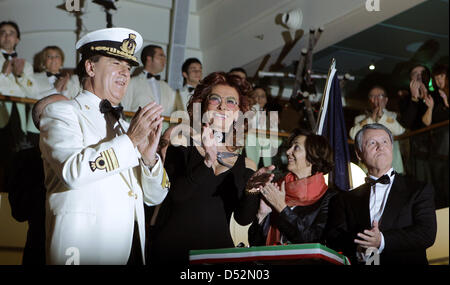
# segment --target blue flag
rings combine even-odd
[[[350,177],[349,173],[350,161],[350,156],[348,144],[344,117],[343,112],[341,92],[338,78],[335,67],[335,63],[334,60],[331,66],[322,103],[322,107],[319,115],[318,124],[316,128],[316,134],[322,135],[326,137],[334,151],[334,169],[329,175],[329,182],[342,190],[350,190]]]

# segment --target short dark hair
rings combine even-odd
[[[387,89],[383,86],[378,84],[377,85],[373,85],[368,91],[368,97],[370,92],[371,91],[376,88],[379,89],[383,90],[385,94],[386,97],[388,97]]]
[[[196,63],[202,65],[202,64],[198,58],[193,58],[193,57],[185,60],[182,66],[182,72],[188,73],[189,68],[191,64]],[[183,75],[183,85],[187,84],[186,83],[186,77],[185,79]]]
[[[18,39],[20,39],[20,31],[19,27],[15,22],[11,21],[2,21],[0,24],[0,28],[6,25],[9,25],[13,27],[16,31]]]
[[[236,68],[232,68],[229,72],[229,73],[233,72],[237,71],[235,72],[240,72],[244,73],[246,77],[248,77],[247,74],[247,73],[245,69],[241,67],[234,67]]]
[[[162,49],[162,47],[157,45],[148,45],[142,50],[141,55],[141,61],[144,67],[145,67],[148,55],[149,56],[153,58],[156,52],[154,51],[157,49]]]
[[[317,135],[311,131],[303,129],[297,128],[292,131],[290,136],[288,140],[288,146],[290,147],[296,137],[301,136],[305,136],[306,138],[305,142],[306,160],[312,165],[311,170],[312,176],[318,172],[320,172],[324,174],[328,173],[333,169],[334,165],[334,161],[333,150],[328,141],[324,136]]]
[[[444,63],[437,63],[433,66],[432,71],[432,81],[433,87],[436,91],[437,90],[439,89],[435,81],[434,77],[438,75],[445,74],[447,82],[449,79],[449,68],[448,64]]]
[[[363,126],[361,130],[358,131],[355,137],[355,149],[358,153],[362,153],[362,142],[363,136],[365,131],[371,129],[380,129],[385,131],[389,136],[391,143],[395,142],[394,141],[393,135],[391,131],[388,128],[381,124],[377,123],[373,123],[371,124],[367,124]]]
[[[428,91],[429,86],[429,82],[431,78],[431,73],[430,69],[426,66],[422,64],[414,64],[409,70],[408,74],[411,79],[411,73],[415,68],[419,67],[423,67],[424,69],[424,71],[422,73],[422,81],[427,89]]]
[[[182,66],[182,72],[188,73],[188,70],[191,64],[196,63],[200,64],[201,66],[202,64],[198,58],[192,58],[194,57],[190,58],[189,58],[185,60]]]

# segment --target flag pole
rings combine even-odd
[[[329,69],[327,79],[325,85],[320,108],[319,113],[314,132],[319,135],[322,135],[322,131],[326,112],[328,107],[329,95],[330,90],[333,77],[336,71],[336,62],[335,58],[333,58]]]

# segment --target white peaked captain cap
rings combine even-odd
[[[140,65],[135,55],[141,48],[143,43],[143,39],[141,35],[132,29],[116,27],[118,28],[109,28],[93,31],[83,36],[76,44],[76,49],[81,53],[83,58],[88,58],[93,55],[99,54],[117,58],[128,61],[131,65],[135,66]]]

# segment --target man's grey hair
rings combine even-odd
[[[377,123],[372,123],[374,124],[367,124],[363,126],[361,130],[358,131],[355,137],[355,144],[356,150],[358,153],[362,153],[362,144],[363,136],[365,131],[371,129],[380,129],[385,131],[389,136],[391,143],[393,143],[393,137],[392,133],[388,128],[381,124]]]

